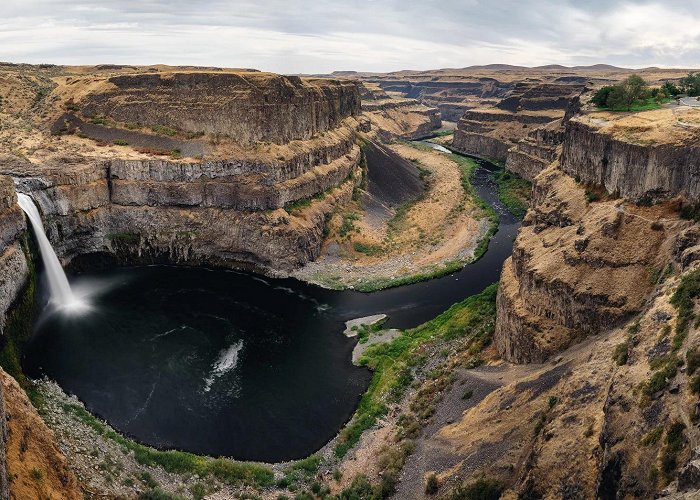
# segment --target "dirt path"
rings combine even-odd
[[[393,499],[417,499],[430,498],[425,493],[425,476],[432,471],[442,472],[444,477],[441,489],[446,490],[451,484],[458,484],[467,472],[475,470],[484,461],[493,460],[507,451],[511,447],[506,441],[484,445],[478,453],[466,457],[457,453],[440,438],[439,433],[446,426],[460,420],[464,413],[478,404],[496,390],[542,369],[542,365],[514,365],[507,363],[500,363],[469,370],[461,369],[456,372],[456,380],[437,406],[435,414],[429,425],[425,427],[416,442],[415,452],[409,457],[404,467]]]

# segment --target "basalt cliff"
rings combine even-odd
[[[65,262],[82,253],[107,252],[122,258],[150,262],[162,261],[242,267],[279,275],[300,266],[318,256],[326,216],[339,204],[347,201],[360,177],[360,151],[354,140],[360,113],[360,94],[355,83],[279,76],[254,72],[217,73],[173,71],[155,74],[120,75],[84,79],[78,76],[61,77],[47,98],[60,104],[67,112],[47,117],[54,135],[42,140],[55,143],[56,153],[37,156],[6,154],[0,160],[0,173],[11,177],[20,191],[31,193],[43,213],[50,239],[56,244],[58,254]],[[11,206],[12,194],[7,194],[6,204]]]

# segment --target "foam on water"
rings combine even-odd
[[[213,365],[211,373],[205,380],[204,392],[209,392],[213,383],[221,376],[235,369],[239,358],[239,353],[243,346],[243,341],[239,340],[227,348],[220,351],[218,358]]]

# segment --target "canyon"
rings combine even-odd
[[[0,325],[4,340],[0,421],[0,498],[79,498],[81,493],[135,496],[162,488],[172,495],[205,490],[200,498],[229,498],[241,493],[271,498],[303,491],[318,498],[384,498],[467,498],[474,487],[489,490],[503,498],[691,498],[700,491],[697,374],[700,338],[695,315],[700,234],[695,217],[700,198],[700,111],[674,102],[640,113],[599,110],[589,100],[596,89],[626,77],[633,71],[610,67],[524,68],[498,65],[449,70],[285,76],[251,70],[177,67],[84,67],[1,65],[0,70]],[[418,281],[415,291],[454,287],[458,269],[487,264],[501,270],[498,286],[465,296],[430,322],[394,327],[403,313],[396,303],[387,327],[368,325],[358,327],[359,344],[368,343],[356,360],[374,373],[355,414],[327,445],[303,461],[263,465],[190,456],[198,472],[165,466],[137,444],[122,438],[54,384],[26,380],[17,353],[32,332],[31,313],[38,287],[36,250],[15,193],[29,193],[40,209],[48,237],[65,265],[89,266],[86,256],[113,265],[170,264],[230,269],[278,278],[293,277],[330,288],[372,290],[395,287],[386,295],[367,295],[377,303]],[[115,486],[81,448],[80,434],[91,435],[105,464],[123,452],[132,483]],[[524,217],[505,261],[489,261],[489,241],[498,227],[510,226],[519,206]],[[500,214],[474,188],[477,174],[491,177],[501,198]],[[653,85],[685,75],[681,70],[651,68],[637,71]],[[406,307],[417,307],[419,300],[405,297]],[[157,488],[143,478],[155,475]]]

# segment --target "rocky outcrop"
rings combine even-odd
[[[478,133],[457,129],[454,133],[453,143],[452,144],[453,148],[460,152],[500,162],[505,161],[507,156],[508,151],[512,145],[501,139],[492,137]]]
[[[20,190],[31,194],[41,209],[48,235],[64,262],[84,253],[109,252],[129,262],[171,262],[245,268],[283,276],[318,256],[328,213],[349,200],[356,183],[360,181],[361,150],[354,142],[361,107],[356,82],[325,79],[306,79],[255,72],[211,72],[182,70],[91,78],[79,77],[54,91],[74,114],[94,118],[102,134],[136,128],[138,134],[158,139],[157,129],[184,142],[191,133],[206,132],[201,140],[208,152],[204,159],[169,159],[120,143],[121,150],[88,148],[80,143],[82,154],[75,151],[74,143],[87,140],[84,133],[65,136],[72,153],[45,155],[30,161],[15,157],[0,158],[0,174],[11,175]]]
[[[87,93],[75,104],[86,117],[104,116],[119,122],[171,127],[182,131],[226,136],[243,145],[262,141],[283,144],[293,140],[303,140],[338,127],[344,119],[360,113],[360,95],[356,82],[324,79],[304,79],[294,76],[284,76],[255,72],[243,73],[175,72],[160,74],[119,75],[109,78],[95,91]]]
[[[621,200],[587,203],[584,187],[553,166],[544,171],[535,179],[532,202],[514,245],[513,255],[504,265],[497,301],[497,323],[494,339],[499,352],[505,359],[516,362],[540,362],[585,337],[621,323],[640,311],[654,284],[651,278],[654,269],[661,269],[671,257],[673,239],[684,223],[653,224],[655,211],[626,205]]]
[[[7,312],[26,283],[28,272],[26,258],[20,244],[21,237],[26,228],[24,215],[17,203],[14,185],[10,177],[0,175],[0,333],[3,332]]]
[[[527,137],[518,141],[516,145],[508,150],[506,159],[505,168],[510,171],[515,173],[524,178],[531,181],[552,162],[557,159],[560,153],[560,145],[563,140],[563,131],[561,125],[555,121],[551,126],[540,128],[530,132]]]
[[[17,165],[2,169],[14,177],[21,189],[31,192],[43,212],[47,232],[60,256],[68,260],[82,253],[109,252],[126,258],[154,262],[207,263],[230,267],[244,267],[274,274],[287,272],[315,258],[320,250],[325,216],[336,205],[349,201],[358,174],[359,148],[349,143],[349,150],[342,156],[309,168],[301,175],[273,184],[270,178],[285,176],[271,166],[255,165],[258,171],[241,173],[240,164],[233,162],[200,164],[174,163],[156,160],[73,161],[69,170],[64,164],[46,165]],[[299,200],[310,200],[292,215],[281,207]],[[266,176],[264,170],[275,170],[275,175]]]
[[[579,178],[584,182],[604,187],[607,191],[635,201],[654,201],[680,195],[694,203],[700,202],[700,147],[697,140],[686,140],[680,144],[663,141],[658,143],[638,142],[626,138],[624,133],[625,129],[619,130],[585,119],[576,118],[570,121],[563,146],[561,161],[562,169],[570,175]],[[631,133],[635,133],[634,126],[625,128]]]
[[[453,147],[462,152],[506,163],[506,168],[530,180],[556,157],[557,138],[561,137],[559,130],[568,118],[570,111],[578,108],[579,95],[584,91],[584,86],[578,85],[534,82],[518,82],[508,93],[506,97],[490,108],[469,109],[458,122],[458,127],[454,134]],[[538,130],[548,131],[543,133]]]
[[[76,500],[84,498],[77,479],[59,448],[55,435],[46,425],[16,381],[0,368],[2,416],[2,425],[6,438],[4,449],[7,461],[9,480],[9,499],[21,499]]]
[[[397,137],[408,139],[416,139],[428,136],[436,129],[441,127],[441,119],[439,111],[435,108],[426,106],[413,99],[382,99],[380,100],[370,100],[362,102],[363,116],[369,120],[371,127],[381,139],[387,140]]]

